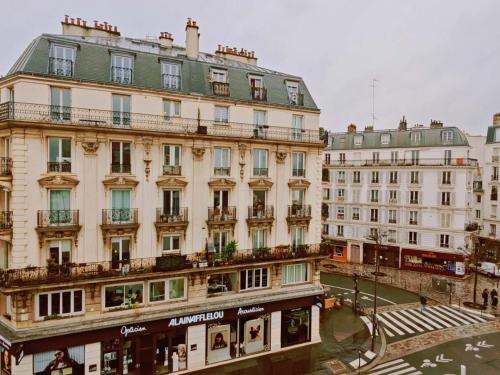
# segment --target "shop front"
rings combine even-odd
[[[402,248],[402,259],[401,268],[403,269],[430,273],[451,276],[461,276],[465,275],[465,259],[463,255],[458,254],[437,252],[413,249],[406,249]]]
[[[348,261],[347,252],[348,254],[347,247],[347,242],[345,241],[341,241],[335,240],[337,241],[332,241],[332,259],[335,261],[342,262],[346,263]]]
[[[379,265],[388,267],[399,268],[400,252],[400,248],[396,246],[382,245],[382,244],[378,246]],[[375,264],[376,262],[377,245],[370,243],[363,243],[363,264]]]
[[[312,305],[317,302],[315,296],[204,312],[158,320],[142,322],[132,321],[128,324],[61,336],[53,336],[16,344],[18,352],[22,347],[25,365],[33,369],[33,374],[52,374],[54,370],[63,371],[56,374],[77,375],[94,372],[107,375],[139,375],[166,374],[189,370],[197,370],[205,366],[245,356],[272,351],[311,341],[312,313]],[[10,375],[10,362],[6,363],[2,354],[2,374]],[[5,358],[12,358],[7,354]]]

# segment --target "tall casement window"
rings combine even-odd
[[[257,268],[253,269],[249,269],[240,271],[240,290],[245,290],[265,288],[269,286],[268,284],[269,280],[268,274],[269,272],[268,268]]]
[[[286,83],[287,92],[288,92],[289,101],[291,105],[303,105],[302,101],[303,101],[301,96],[299,93],[299,89],[298,82],[288,81]]]
[[[410,244],[414,244],[414,245],[418,244],[418,236],[417,232],[413,231],[409,231],[411,232],[408,232],[408,243]]]
[[[163,148],[164,157],[163,168],[163,175],[181,175],[182,170],[181,169],[181,145],[164,145]]]
[[[267,93],[265,89],[264,88],[263,81],[262,77],[252,76],[249,77],[249,82],[251,91],[252,99],[255,100],[267,100]]]
[[[295,140],[300,140],[302,139],[303,131],[303,116],[299,115],[292,115],[292,139]]]
[[[172,100],[168,100],[167,99],[163,100],[163,106],[164,116],[167,121],[171,119],[173,117],[180,117],[181,115],[181,101]]]
[[[283,266],[282,279],[282,284],[285,285],[291,284],[302,283],[307,282],[309,278],[308,271],[308,263],[297,263],[295,264],[289,264]]]
[[[71,172],[71,139],[67,138],[62,138],[50,137],[48,140],[48,172]]]
[[[225,247],[229,241],[229,233],[226,231],[215,231],[213,234],[213,240],[214,250],[217,255],[221,255],[222,254]]]
[[[253,152],[253,175],[256,176],[267,176],[268,174],[268,151],[263,149],[254,149]]]
[[[72,47],[58,45],[52,44],[50,48],[49,59],[49,74],[53,74],[61,76],[73,76],[75,57],[75,49]]]
[[[133,61],[131,56],[117,55],[112,55],[111,78],[113,82],[125,84],[131,84],[133,76]]]
[[[65,316],[67,315],[83,313],[85,305],[84,300],[84,291],[80,288],[75,290],[66,290],[49,293],[41,293],[36,296],[36,303],[37,307],[36,312],[36,319],[42,319],[51,316]]]
[[[294,247],[303,245],[304,243],[304,227],[294,227],[292,230],[292,244]]]
[[[359,171],[353,171],[353,183],[360,183],[361,181],[361,172]]]
[[[112,189],[111,192],[111,221],[115,223],[125,223],[130,222],[131,218],[131,190],[127,189]]]
[[[253,113],[254,135],[255,138],[265,138],[267,129],[267,113],[266,111],[258,110],[254,110]]]
[[[131,173],[131,143],[118,141],[112,141],[111,144],[112,157],[111,169],[111,173]]]
[[[169,235],[164,235],[162,239],[162,252],[166,254],[174,252],[179,253],[180,253],[181,249],[180,248],[180,242],[181,242],[179,234],[167,234]]]
[[[230,176],[230,148],[220,147],[214,147],[214,175],[225,176]]]
[[[252,231],[252,248],[255,249],[259,249],[266,248],[267,246],[267,230],[265,229],[256,229]]]
[[[228,123],[229,121],[229,107],[225,106],[215,106],[214,109],[214,121],[218,123]]]
[[[293,152],[292,155],[292,176],[295,177],[305,177],[305,153],[303,152]]]
[[[113,269],[121,269],[125,265],[129,263],[130,259],[130,237],[113,237],[111,240],[111,260]]]
[[[412,150],[411,153],[411,164],[413,165],[417,165],[419,164],[419,160],[420,152],[419,150]]]
[[[163,190],[163,214],[171,216],[179,215],[180,211],[181,194],[180,190],[169,190]]]
[[[50,189],[49,192],[49,220],[50,224],[55,226],[66,225],[73,223],[72,222],[70,199],[71,189]]]
[[[176,63],[162,62],[161,66],[162,82],[163,88],[173,90],[180,90],[181,86],[181,74],[180,65]]]
[[[112,95],[113,113],[113,125],[121,127],[130,127],[130,117],[131,119],[130,110],[130,96],[120,95]]]
[[[451,165],[452,157],[452,150],[445,150],[444,153],[444,164],[447,165]]]
[[[71,240],[54,240],[49,242],[48,246],[49,250],[49,260],[55,264],[61,265],[66,264],[71,262]]]
[[[51,118],[52,121],[71,121],[71,89],[66,89],[54,87],[51,87],[51,104],[50,108]]]

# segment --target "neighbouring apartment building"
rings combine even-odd
[[[409,129],[404,117],[396,130],[374,130],[371,126],[362,131],[357,131],[355,125],[349,125],[347,133],[329,133],[323,164],[323,236],[331,241],[334,248],[333,258],[339,261],[374,264],[378,238],[380,265],[446,275],[463,275],[465,271],[464,263],[470,251],[473,235],[478,233],[481,214],[481,193],[479,187],[481,176],[477,160],[473,158],[471,148],[465,134],[455,127],[444,127],[439,121],[432,121],[430,127],[416,126]]]
[[[321,257],[321,183],[323,142],[319,138],[319,110],[301,78],[259,67],[254,52],[219,46],[214,54],[199,52],[199,26],[188,18],[185,47],[174,45],[172,35],[163,31],[157,40],[124,38],[114,26],[64,17],[62,35],[40,35],[27,47],[7,75],[0,80],[1,223],[0,252],[0,340],[3,374],[40,374],[58,367],[66,374],[159,374],[190,371],[241,359],[319,342],[319,264]]]

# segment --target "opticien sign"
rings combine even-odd
[[[147,330],[146,327],[142,326],[132,326],[128,327],[126,326],[122,326],[121,331],[120,331],[123,336],[126,337],[130,334],[133,334],[143,332]]]
[[[215,312],[211,312],[199,314],[196,314],[179,318],[174,318],[169,321],[168,327],[178,326],[188,324],[194,323],[205,322],[224,318],[224,311],[217,311]]]

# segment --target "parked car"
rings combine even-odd
[[[478,271],[480,273],[486,275],[489,277],[500,277],[500,265],[490,262],[482,262],[479,264]]]

